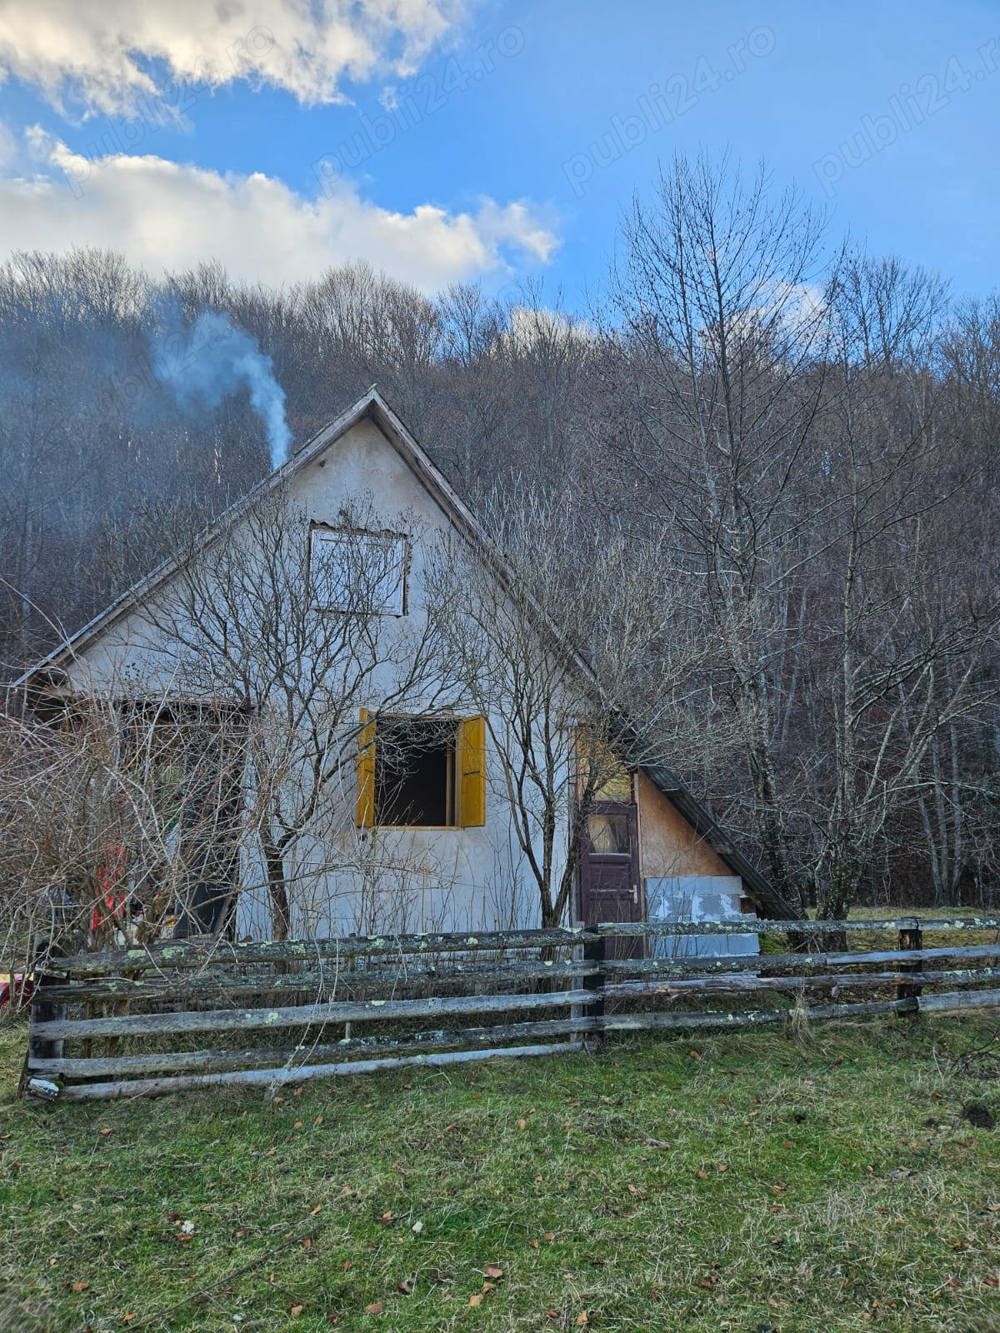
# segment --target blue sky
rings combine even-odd
[[[432,291],[454,279],[476,279],[495,289],[529,277],[581,310],[604,278],[621,214],[675,152],[724,152],[751,169],[763,158],[777,187],[792,183],[828,212],[831,239],[848,232],[871,249],[940,271],[961,295],[992,291],[997,284],[1000,74],[1000,2],[988,3],[707,3],[697,7],[632,0],[616,5],[592,0],[494,0],[484,3],[319,0],[306,27],[293,0],[258,0],[234,23],[192,0],[153,5],[57,0],[45,7],[12,0],[0,20],[0,249],[97,243],[119,247],[152,270],[218,257],[243,278],[294,282],[332,263],[360,257]]]

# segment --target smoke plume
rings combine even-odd
[[[251,406],[265,426],[272,470],[279,467],[287,460],[291,436],[285,417],[285,394],[274,375],[271,358],[260,351],[256,339],[221,313],[203,310],[189,328],[185,328],[177,303],[166,303],[161,307],[156,329],[149,335],[153,369],[157,379],[172,390],[182,408],[200,402],[211,409],[244,386],[248,389]]]

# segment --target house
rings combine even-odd
[[[154,723],[155,793],[160,844],[144,872],[146,885],[161,875],[192,822],[191,810],[212,811],[212,839],[201,833],[199,871],[188,885],[187,928],[226,928],[242,938],[267,938],[282,913],[282,933],[311,938],[336,933],[498,928],[541,924],[531,839],[519,835],[511,793],[493,738],[508,722],[494,706],[466,709],[443,692],[431,669],[415,679],[429,636],[430,547],[454,542],[501,581],[508,576],[476,519],[380,394],[374,389],[329,424],[188,547],[135,586],[16,682],[37,710],[102,699],[133,727]],[[651,915],[794,914],[679,780],[660,766],[641,767],[604,782],[590,813],[566,917],[584,922],[641,920]],[[327,691],[290,733],[256,731],[253,754],[242,741],[268,710],[250,705],[245,663],[223,685],[189,648],[195,632],[216,645],[218,662],[233,665],[229,643],[259,624],[288,657],[255,665],[264,697],[281,692],[282,672],[310,669],[312,685]],[[294,576],[240,564],[240,551],[250,551],[256,518],[277,495],[283,497],[281,545],[302,557]],[[346,673],[330,645],[349,623],[379,647],[369,661],[349,642],[354,668]],[[558,817],[554,857],[566,859],[574,786],[569,779]],[[277,585],[309,583],[309,595],[272,614]],[[362,616],[349,620],[359,581],[365,581]],[[321,734],[321,763],[298,738]],[[205,567],[209,584],[192,585],[190,571]],[[269,780],[273,799],[264,819],[261,793]],[[280,780],[266,775],[280,752]],[[297,826],[288,809],[305,812]]]

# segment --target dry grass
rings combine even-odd
[[[972,1100],[1000,1113],[994,1024],[974,1018],[819,1029],[799,1041],[764,1033],[694,1042],[657,1040],[609,1048],[600,1058],[575,1056],[315,1083],[270,1102],[257,1093],[206,1094],[99,1106],[4,1107],[0,1324],[21,1329],[561,1329],[581,1327],[622,1330],[1000,1329],[1000,1133],[974,1128],[961,1116]],[[11,1090],[23,1047],[23,1029],[3,1037],[4,1083]],[[955,1066],[960,1054],[985,1045],[990,1054]]]

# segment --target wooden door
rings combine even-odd
[[[635,803],[600,801],[594,803],[585,828],[580,863],[580,891],[582,919],[587,925],[614,922],[637,922],[643,920],[642,890],[639,875],[637,815]],[[617,937],[608,941],[608,957],[631,957],[641,952],[642,940]]]

